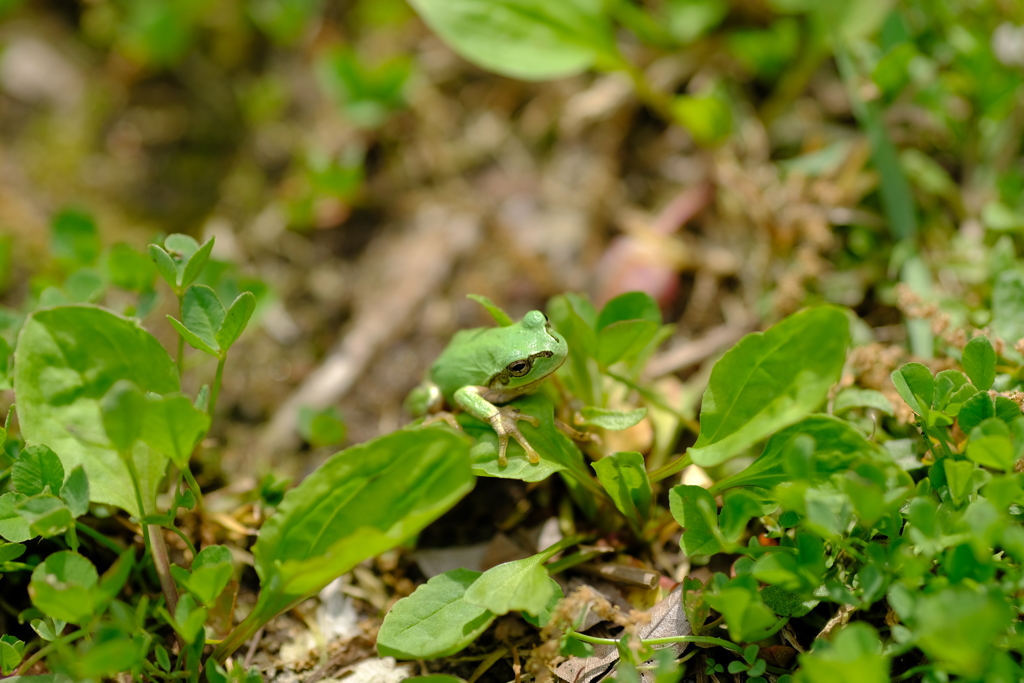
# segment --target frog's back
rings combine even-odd
[[[486,385],[495,372],[494,367],[503,367],[502,363],[509,350],[503,347],[500,334],[501,328],[481,328],[459,330],[431,367],[429,377],[441,390],[446,400],[450,403],[456,390],[464,386]]]

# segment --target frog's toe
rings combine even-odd
[[[539,463],[540,457],[536,450],[532,447],[518,428],[517,421],[527,421],[534,426],[539,426],[539,421],[536,417],[522,414],[517,408],[506,406],[501,408],[490,420],[493,427],[498,437],[498,458],[499,466],[507,465],[506,453],[509,437],[514,438],[524,449],[531,463]]]

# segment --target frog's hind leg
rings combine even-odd
[[[441,421],[445,422],[455,430],[462,431],[462,428],[455,418],[454,414],[448,411],[441,411],[427,415],[423,420],[420,426],[424,427]]]

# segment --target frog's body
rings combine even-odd
[[[539,462],[539,456],[520,433],[516,421],[525,420],[537,425],[536,418],[523,415],[511,407],[497,407],[535,389],[537,385],[561,366],[569,352],[564,338],[552,329],[546,317],[539,311],[530,311],[520,322],[504,327],[471,329],[458,332],[432,366],[425,381],[410,394],[407,405],[412,413],[420,415],[441,410],[445,405],[463,410],[478,418],[491,424],[498,436],[499,446],[499,464],[506,465],[505,453],[509,436],[515,438],[525,449],[531,462]]]

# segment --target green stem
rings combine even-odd
[[[221,385],[224,366],[226,359],[226,351],[224,351],[222,356],[219,358],[215,376],[214,382],[211,388],[208,406],[208,414],[213,417],[217,400]]]
[[[179,380],[179,382],[183,375],[184,347],[184,338],[178,333],[178,342],[176,364]],[[183,298],[181,294],[175,291],[179,304],[178,316],[179,320],[183,319]]]
[[[601,555],[605,554],[610,551],[602,550],[588,550],[586,551],[576,552],[548,565],[547,566],[548,573],[552,575],[556,574],[578,565],[589,561]]]
[[[181,471],[190,490],[191,490],[196,501],[196,507],[201,510],[202,508],[202,495],[198,484],[190,470],[187,464]]]
[[[932,670],[935,666],[931,664],[921,665],[912,668],[896,676],[892,677],[891,681],[901,681],[911,677],[917,674]]]
[[[654,645],[678,643],[700,643],[720,646],[742,654],[743,649],[733,642],[718,638],[707,636],[700,636],[688,635],[641,640],[643,645]],[[620,641],[616,639],[591,637],[571,630],[568,635],[573,638],[587,643],[596,644],[618,645]]]
[[[684,453],[680,458],[661,467],[648,474],[648,478],[652,483],[656,482],[680,472],[693,463],[691,458],[688,453]]]
[[[218,663],[222,664],[240,647],[259,631],[259,630],[273,615],[263,615],[258,603],[256,608],[224,638],[211,654],[211,658]]]
[[[160,525],[176,534],[185,544],[194,557],[196,556],[197,552],[193,544],[187,536],[182,531],[172,524]]]
[[[114,541],[80,521],[76,520],[75,526],[76,530],[81,532],[90,538],[118,555],[119,555],[125,550],[114,542]]]
[[[132,480],[139,512],[139,520],[143,530],[144,543],[153,560],[158,576],[169,610],[173,614],[177,605],[178,597],[176,586],[169,570],[170,564],[165,543],[158,526],[147,524],[141,520],[147,515],[147,510],[143,502],[141,491],[140,481],[134,461],[129,452],[122,452],[122,456],[126,463]]]
[[[33,666],[37,662],[58,647],[72,642],[86,635],[86,629],[81,629],[64,636],[60,637],[49,643],[38,651],[31,657],[20,664],[14,675],[21,676]]]

